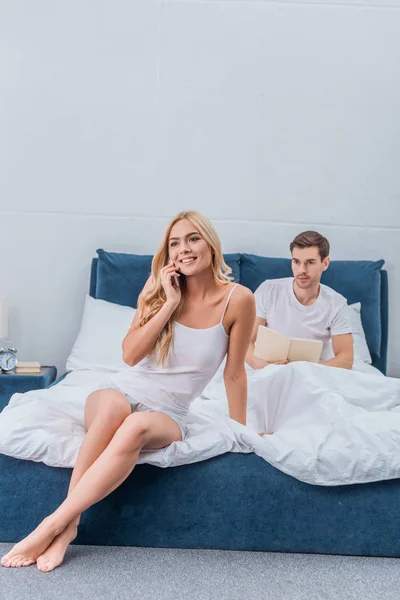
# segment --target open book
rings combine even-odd
[[[289,360],[290,362],[299,361],[319,362],[323,346],[323,342],[319,340],[293,338],[291,339],[267,327],[260,325],[258,329],[257,337],[255,343],[254,356],[269,362],[273,362],[283,360]]]

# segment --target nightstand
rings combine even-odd
[[[7,405],[10,398],[14,393],[23,393],[31,390],[48,388],[56,379],[57,371],[56,366],[49,366],[47,367],[41,367],[40,374],[15,374],[14,372],[6,373],[0,372],[0,412]]]

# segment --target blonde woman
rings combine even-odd
[[[185,435],[185,418],[191,401],[202,392],[227,354],[224,377],[231,418],[246,424],[247,381],[244,362],[255,318],[255,300],[250,290],[232,282],[231,270],[224,261],[218,236],[211,223],[196,211],[179,213],[167,227],[163,240],[153,259],[151,275],[139,297],[137,312],[122,344],[124,361],[133,368],[117,374],[99,390],[89,395],[85,408],[86,433],[72,474],[67,499],[27,537],[16,545],[0,561],[4,567],[28,566],[36,562],[39,570],[49,572],[61,564],[68,546],[76,536],[81,513],[116,489],[131,473],[142,449],[158,449],[182,440]]]

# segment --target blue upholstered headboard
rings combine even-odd
[[[376,304],[380,313],[380,320],[363,319],[363,324],[372,359],[372,364],[386,375],[387,360],[389,316],[388,311],[388,276],[387,271],[376,267],[376,275],[378,279]],[[290,260],[269,258],[243,254],[225,255],[226,262],[232,267],[236,279],[254,291],[261,281],[268,278],[290,276]],[[130,299],[115,297],[115,286],[113,286],[114,294],[109,298],[104,292],[104,287],[98,285],[98,258],[92,259],[89,293],[94,298],[102,298],[113,302],[136,306],[137,290]],[[353,278],[348,276],[341,279],[341,273],[345,271],[341,265],[341,270],[336,268],[336,276],[325,282],[346,297],[350,303],[361,301],[363,307],[363,298],[358,297]],[[134,255],[98,252],[102,259],[111,257],[111,268],[121,273],[124,279],[128,268],[126,260],[130,258],[134,261]],[[141,260],[139,288],[141,289],[150,270],[150,257],[136,257]],[[254,270],[267,261],[273,271],[257,280]],[[368,266],[376,264],[371,261],[349,261],[348,263],[354,270],[354,265]],[[328,271],[336,264],[344,265],[347,261],[333,261]],[[125,261],[119,262],[119,257],[123,257]],[[262,275],[263,268],[257,273]],[[102,274],[103,280],[107,275]],[[379,335],[376,334],[379,328]],[[376,343],[378,338],[378,348]],[[128,269],[132,270],[132,266]]]
[[[99,259],[96,258],[92,259],[91,268],[90,278],[89,289],[89,293],[91,297],[96,298],[96,294],[97,272],[97,266],[98,260]]]
[[[389,304],[388,281],[388,274],[386,270],[380,270],[381,278],[381,323],[382,333],[380,357],[373,360],[373,365],[386,375],[387,363],[388,342],[389,320]]]

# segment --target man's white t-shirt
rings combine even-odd
[[[323,341],[323,348],[320,361],[325,361],[334,357],[331,340],[331,336],[352,333],[348,312],[347,299],[326,285],[320,284],[320,292],[315,302],[307,307],[301,304],[294,294],[293,287],[294,277],[280,279],[266,280],[256,289],[255,296],[257,317],[263,318],[270,328],[288,337],[295,338],[315,339]]]

